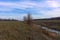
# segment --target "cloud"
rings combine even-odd
[[[0,6],[2,6],[7,9],[9,8],[10,9],[16,8],[21,9],[33,8],[31,9],[36,8],[34,9],[39,8],[40,9],[41,8],[50,7],[57,8],[55,7],[60,7],[59,5],[60,5],[58,2],[54,1],[48,1],[38,2],[26,1],[23,2],[23,1],[19,2],[0,2]],[[2,7],[2,9],[3,9],[3,8]]]
[[[17,8],[24,9],[32,7],[36,5],[36,3],[26,2],[14,3],[4,2],[0,2],[0,6],[8,7],[13,8]]]
[[[16,2],[21,0],[0,0],[0,2]]]
[[[42,4],[34,2],[30,2],[24,1],[26,2],[12,2],[14,3],[10,2],[0,2],[0,12],[12,12],[13,10],[16,11],[13,9],[18,9],[26,10],[29,11],[26,9],[30,9],[28,10],[32,9],[36,9],[43,6],[39,6]],[[22,10],[20,10],[20,11],[21,11]],[[15,13],[15,12],[14,11],[14,13]]]
[[[59,8],[60,7],[60,1],[58,1],[58,0],[56,1],[56,0],[45,0],[45,1],[41,1],[41,2],[35,2],[35,1],[31,1],[29,0],[27,1],[27,0],[25,1],[23,0],[23,1],[19,1],[19,2],[0,2],[0,13],[6,13],[2,15],[5,15],[7,12],[8,14],[16,14],[17,13],[17,14],[21,14],[20,16],[17,16],[17,15],[14,16],[15,15],[11,16],[11,15],[9,16],[10,18],[17,18],[17,17],[19,18],[21,16],[21,20],[22,18],[27,12],[33,13],[33,15],[32,14],[33,18],[56,17],[60,15],[60,8]],[[7,17],[8,18],[8,16],[3,16],[5,18]],[[34,14],[37,14],[37,15],[34,15]],[[18,10],[17,10],[18,9]],[[24,13],[24,14],[23,13]],[[23,15],[22,14],[23,14]],[[39,15],[38,15],[39,14]],[[22,15],[22,16],[21,15]]]
[[[8,14],[5,14],[4,13],[0,15],[0,18],[2,18],[2,19],[18,19],[18,20],[23,20],[23,17],[26,16],[27,14],[10,14],[8,15]],[[4,15],[3,14],[4,14]]]
[[[57,8],[55,7],[60,7],[59,1],[55,0],[49,0],[47,1],[46,2],[49,7],[50,7]]]
[[[42,9],[39,13],[43,14],[42,15],[41,17],[45,18],[46,16],[46,18],[55,17],[60,17],[60,8],[58,8],[48,11],[43,11]]]

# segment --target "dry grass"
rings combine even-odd
[[[48,40],[43,36],[42,31],[40,28],[35,25],[31,26],[23,23],[24,22],[14,21],[0,21],[0,40]]]
[[[32,29],[32,27],[28,25],[23,23],[24,22],[14,21],[0,21],[0,40],[47,40],[42,36],[41,30],[38,28],[36,30],[36,27],[33,27]],[[33,28],[34,28],[34,29],[33,30]],[[44,38],[45,39],[43,39],[43,38]]]

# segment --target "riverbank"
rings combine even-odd
[[[57,40],[58,39],[59,40],[60,38],[60,31],[55,30],[53,29],[49,29],[49,28],[38,25],[36,26],[40,28],[41,28],[42,34],[44,34],[47,38],[46,39],[50,38],[48,39],[53,40]]]

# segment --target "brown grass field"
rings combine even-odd
[[[36,24],[46,27],[56,30],[60,31],[60,20],[48,20],[44,21],[46,20],[42,21],[37,21],[39,20],[35,21]]]
[[[51,40],[48,38],[48,36],[51,36],[50,33],[46,33],[45,29],[44,31],[40,28],[35,25],[31,26],[19,21],[0,21],[0,40]],[[43,36],[47,34],[47,36]],[[49,35],[48,35],[49,34]],[[54,39],[55,40],[55,39]],[[56,40],[57,40],[57,39]],[[59,40],[59,39],[58,39]]]
[[[44,36],[43,38],[40,28],[33,27],[32,29],[32,27],[28,25],[23,23],[24,22],[16,21],[0,21],[0,40],[46,40]]]

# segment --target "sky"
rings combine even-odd
[[[26,14],[31,13],[33,18],[36,19],[40,18],[38,19],[42,18],[47,18],[56,17],[60,17],[60,0],[0,0],[0,18],[5,19],[12,19],[13,18],[14,19],[23,20],[23,16],[28,15]]]

